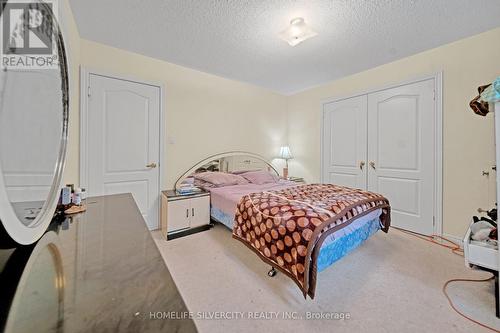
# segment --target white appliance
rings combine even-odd
[[[498,249],[489,248],[471,243],[471,230],[470,226],[464,238],[463,243],[465,263],[467,267],[478,266],[497,273],[495,278],[497,304],[496,314],[500,319],[500,315],[498,301],[500,298],[500,288],[498,288],[498,272],[500,265],[500,257]],[[494,112],[495,126],[496,163],[497,167],[496,175],[497,199],[500,198],[500,172],[497,170],[500,165],[500,114],[496,113],[500,111],[500,102],[496,102],[494,106],[489,108]]]

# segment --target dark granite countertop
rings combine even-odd
[[[196,332],[194,321],[187,319],[188,311],[131,195],[124,194],[90,198],[87,201],[87,211],[74,217],[53,222],[43,237],[34,245],[11,248],[0,247],[0,327],[7,331],[24,332]]]

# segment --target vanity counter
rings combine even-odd
[[[0,245],[0,328],[15,332],[104,332],[197,332],[194,323],[189,317],[187,308],[130,193],[87,198],[87,211],[79,215],[53,222],[42,238],[34,245],[9,248]]]

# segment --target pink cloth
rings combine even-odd
[[[291,187],[298,186],[297,183],[285,180],[279,180],[277,183],[257,184],[235,185],[208,189],[211,194],[211,205],[214,206],[225,213],[233,217],[235,215],[237,206],[243,196],[254,193],[271,190],[280,190]]]
[[[254,184],[258,184],[258,185],[270,183],[276,183],[279,179],[277,175],[275,173],[274,175],[270,172],[266,170],[259,170],[257,171],[252,171],[241,174],[242,178],[243,177],[251,183]]]
[[[209,171],[195,174],[194,175],[195,180],[201,180],[212,184],[216,186],[224,186],[248,184],[248,181],[242,176],[229,173],[221,172],[212,172]]]

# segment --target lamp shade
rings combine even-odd
[[[293,157],[290,150],[289,146],[283,146],[280,148],[280,152],[279,157],[282,159],[288,160],[293,158]]]

